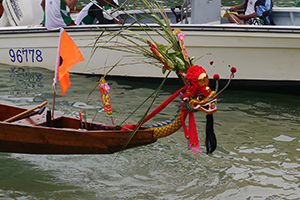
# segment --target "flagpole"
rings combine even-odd
[[[57,76],[59,64],[60,58],[60,52],[61,36],[64,29],[62,28],[61,27],[60,32],[58,47],[57,56],[56,62],[55,71],[53,82],[54,89],[53,98],[53,103],[52,112],[51,117],[52,115],[52,120],[54,119],[54,115],[55,103],[56,92],[57,86]]]
[[[55,104],[56,90],[57,84],[56,82],[54,88],[53,101],[52,114],[51,113],[52,119],[53,121],[54,118],[54,112]]]
[[[60,31],[59,41],[57,55],[53,85],[54,91],[53,98],[52,119],[54,119],[55,101],[57,85],[57,79],[59,79],[61,88],[62,95],[64,95],[71,83],[69,79],[69,71],[75,64],[79,62],[84,61],[84,59],[79,49],[75,43],[72,39],[62,27]]]

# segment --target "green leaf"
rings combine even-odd
[[[173,46],[172,42],[171,44],[170,42],[167,47],[167,51],[169,51]]]
[[[174,64],[168,59],[165,61],[169,68],[173,69],[174,68]]]
[[[156,45],[158,50],[161,52],[166,52],[166,49],[164,45],[158,42],[155,42]]]
[[[176,56],[175,58],[177,62],[178,60],[179,64],[180,62],[181,68],[185,68],[185,62],[180,58]]]

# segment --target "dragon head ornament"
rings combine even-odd
[[[189,68],[185,77],[188,83],[188,87],[185,94],[181,94],[181,99],[184,100],[179,103],[185,107],[182,107],[188,109],[186,110],[191,112],[202,111],[208,114],[212,114],[216,112],[217,110],[217,98],[218,96],[214,90],[213,92],[209,86],[209,78],[205,70],[201,67],[197,65],[190,67]]]

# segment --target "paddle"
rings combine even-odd
[[[38,110],[26,115],[19,118],[14,119],[14,120],[9,121],[12,122],[13,122],[27,118],[28,118],[37,114],[40,115],[43,113],[46,108],[44,105],[43,107]]]
[[[4,122],[9,122],[16,119],[28,114],[35,110],[35,109],[40,108],[46,105],[47,103],[47,101],[44,102],[38,106],[35,107],[31,109],[25,111],[12,117],[8,119],[4,120]]]

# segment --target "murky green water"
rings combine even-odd
[[[300,115],[299,96],[295,96],[232,90],[226,90],[220,97],[218,103],[219,110],[214,114],[215,126],[215,131],[218,141],[217,150],[211,155],[204,154],[193,156],[191,150],[186,147],[186,143],[182,129],[169,137],[161,139],[154,144],[125,151],[117,159],[117,154],[109,155],[29,155],[0,153],[0,199],[171,199],[256,199],[298,199],[300,195],[299,183],[300,173],[299,155],[300,147]],[[31,108],[46,100],[50,109],[52,106],[52,84],[53,72],[38,68],[22,69],[4,65],[0,65],[0,103],[4,103]],[[83,109],[87,110],[88,118],[93,118],[97,112],[95,120],[108,123],[110,119],[102,111],[99,90],[92,93],[90,99],[86,100],[89,92],[100,78],[72,74],[70,78],[72,84],[65,96],[61,96],[59,90],[56,99],[56,113],[78,117],[78,112]],[[142,101],[157,87],[157,83],[142,84],[138,82],[113,79],[107,79],[111,89],[110,94],[116,123],[121,121]],[[205,151],[204,142],[205,132],[205,114],[196,112],[196,122],[199,133],[201,148]],[[175,113],[178,104],[175,100],[153,120],[160,121],[171,118]],[[155,107],[178,89],[181,85],[165,85]],[[135,123],[143,114],[147,107],[142,107],[127,123]]]
[[[125,199],[196,199],[219,200],[246,199],[250,200],[299,199],[300,195],[300,144],[300,115],[299,96],[231,90],[229,89],[220,95],[218,103],[218,112],[214,114],[215,126],[215,131],[218,141],[217,150],[211,155],[204,154],[193,156],[191,150],[186,147],[186,143],[182,130],[166,138],[161,139],[154,144],[125,151],[117,158],[118,154],[108,155],[31,155],[0,153],[0,199]],[[52,86],[53,72],[38,68],[17,68],[5,65],[0,65],[0,103],[32,108],[46,100],[49,108],[52,108],[53,94]],[[87,101],[87,96],[100,77],[70,74],[72,84],[65,96],[57,95],[56,100],[56,113],[77,117],[79,112],[83,109],[87,110],[88,118],[93,119],[96,113],[95,121],[110,123],[110,119],[102,112],[99,91],[95,91]],[[116,123],[120,123],[127,116],[151,93],[155,90],[158,85],[154,83],[142,84],[138,82],[107,78],[108,82],[111,88],[110,94]],[[205,151],[204,143],[205,133],[205,113],[196,113],[196,121],[202,150]],[[175,113],[178,104],[175,100],[153,120],[160,121],[171,118]],[[166,85],[158,99],[154,107],[163,101],[178,89],[181,85]],[[144,113],[147,106],[143,106],[127,123],[136,123]],[[274,1],[275,6],[294,6],[297,2],[283,1]],[[161,1],[167,6],[180,5],[182,1]],[[242,3],[239,1],[222,1],[222,5],[232,5]],[[88,2],[87,0],[78,1],[82,6]]]

